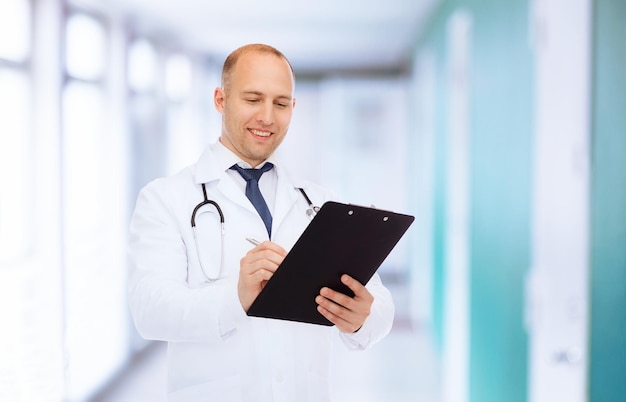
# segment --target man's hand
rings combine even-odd
[[[348,275],[343,274],[341,278],[342,283],[349,287],[354,293],[354,297],[350,297],[326,287],[322,288],[316,299],[318,306],[318,310],[324,317],[337,326],[339,330],[345,333],[353,333],[360,329],[368,316],[369,316],[374,299],[370,292],[360,283]]]
[[[269,241],[265,241],[252,249],[241,259],[238,286],[238,296],[243,309],[247,312],[253,302],[286,256],[287,252],[277,244]]]

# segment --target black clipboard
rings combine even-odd
[[[353,297],[353,292],[340,281],[341,275],[345,273],[366,284],[414,221],[414,216],[366,207],[329,201],[325,203],[294,245],[274,274],[247,311],[248,316],[271,318],[331,326],[333,324],[321,315],[317,310],[315,299],[322,287],[326,286]]]

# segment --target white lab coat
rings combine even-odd
[[[222,401],[239,401],[329,401],[329,360],[334,328],[286,321],[247,317],[240,304],[236,293],[240,260],[251,247],[246,238],[267,239],[267,232],[261,219],[241,189],[225,171],[222,145],[218,143],[208,147],[196,164],[171,177],[155,180],[142,189],[132,218],[129,251],[131,263],[129,279],[129,304],[136,327],[143,338],[168,341],[168,402]],[[322,205],[332,195],[318,186],[289,177],[283,166],[276,163],[277,183],[273,220],[272,240],[289,250],[310,221],[306,214],[308,203],[296,188],[303,187],[315,205]],[[208,197],[219,204],[225,216],[223,278],[211,283],[207,282],[201,270],[190,221],[193,209],[203,198],[201,183],[206,183]],[[365,349],[386,335],[391,328],[394,306],[390,295],[376,274],[366,286],[375,298],[371,314],[362,328],[355,334],[339,334],[344,344],[351,349]],[[203,261],[214,261],[203,265],[210,276],[215,277],[221,256],[219,220],[215,208],[205,206],[197,221]]]

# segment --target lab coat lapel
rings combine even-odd
[[[218,180],[217,190],[229,200],[244,208],[256,213],[256,211],[253,206],[242,191],[238,188],[235,182],[229,177],[227,172],[220,166],[209,145],[205,150],[197,163],[195,179],[197,184],[208,183]]]
[[[277,172],[277,182],[276,195],[273,218],[273,233],[277,230],[283,222],[295,204],[298,198],[298,192],[293,182],[284,170],[279,169]]]
[[[252,204],[246,196],[241,190],[227,173],[223,172],[218,184],[217,188],[226,198],[242,207],[247,209],[252,212],[256,214],[257,213]]]

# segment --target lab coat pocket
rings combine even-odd
[[[195,219],[194,237],[195,247],[191,249],[191,254],[189,257],[189,266],[190,268],[188,282],[191,284],[197,284],[211,282],[221,279],[225,276],[223,256],[223,244],[224,240],[222,224],[221,225],[220,216],[213,205],[207,204],[198,210]]]
[[[183,388],[173,392],[168,395],[167,402],[212,402],[216,401],[223,402],[242,402],[243,400],[240,380],[239,376],[232,376],[213,381],[207,382]]]

